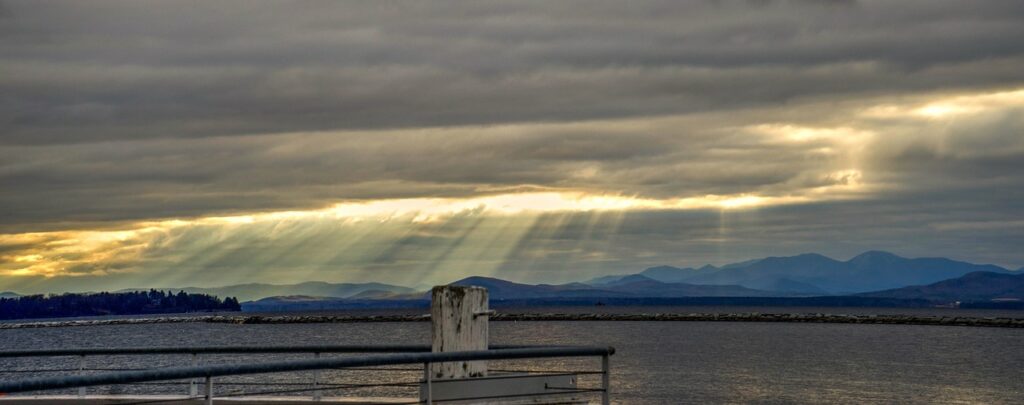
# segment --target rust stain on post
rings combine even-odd
[[[480,316],[488,311],[488,294],[486,288],[471,286],[437,286],[432,289],[431,317],[432,321],[432,352],[444,352],[488,349],[488,315]],[[487,375],[487,361],[471,361],[469,362],[451,362],[431,365],[432,374],[438,379],[479,377]]]

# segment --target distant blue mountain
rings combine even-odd
[[[471,277],[450,283],[454,285],[478,286],[487,288],[491,299],[503,300],[520,299],[598,297],[606,298],[625,297],[732,297],[746,296],[751,297],[776,296],[780,294],[737,286],[721,285],[698,285],[683,283],[664,283],[642,275],[630,275],[601,286],[595,286],[579,283],[556,285],[539,285],[521,284],[494,278],[482,277]]]
[[[891,253],[879,251],[868,251],[847,261],[838,261],[819,254],[812,253],[786,257],[771,257],[736,263],[720,267],[706,266],[699,269],[662,266],[649,268],[639,274],[664,282],[682,282],[701,285],[735,285],[757,290],[783,293],[816,295],[857,293],[890,289],[913,285],[922,285],[961,276],[968,273],[979,271],[1008,274],[1013,272],[999,266],[974,264],[942,258],[904,258]]]
[[[702,270],[691,268],[680,268],[669,266],[658,266],[645,269],[640,274],[662,282],[673,283],[683,282],[700,274],[717,270],[713,267]]]
[[[664,283],[647,276],[642,273],[638,274],[628,275],[627,276],[621,277],[616,280],[609,282],[606,284],[608,287],[612,287],[632,284],[635,283],[648,283],[653,282],[660,283]]]
[[[816,295],[814,296],[830,295],[829,292],[815,285],[809,283],[792,280],[788,278],[783,277],[781,278],[770,278],[759,281],[757,284],[761,286],[764,290],[776,292],[803,295]]]
[[[629,295],[606,288],[599,288],[583,284],[576,283],[568,285],[552,285],[542,284],[538,285],[522,284],[494,278],[475,276],[459,280],[449,284],[465,286],[478,286],[487,288],[491,299],[523,299],[565,297],[617,297]]]
[[[0,298],[16,298],[21,296],[23,295],[14,292],[8,291],[2,291],[4,292],[0,292]]]
[[[637,274],[642,275],[655,280],[668,283],[682,282],[702,272],[717,270],[715,266],[707,265],[699,269],[689,268],[681,268],[664,265],[662,266],[650,267]],[[619,275],[612,275],[599,277],[584,282],[585,284],[594,285],[604,285],[614,283],[621,279],[632,276],[634,274],[621,274]]]
[[[604,276],[581,283],[531,285],[493,278],[476,276],[454,281],[452,285],[473,285],[488,288],[491,299],[527,302],[606,299],[618,300],[736,297],[803,297],[856,294],[849,299],[909,300],[924,303],[960,298],[969,299],[1006,298],[1014,299],[1020,295],[1019,283],[1024,282],[1024,275],[998,266],[973,264],[942,258],[905,258],[883,251],[868,251],[844,262],[814,253],[785,257],[770,257],[735,263],[719,267],[708,265],[697,268],[681,268],[669,266],[652,267],[635,274]],[[269,298],[242,303],[245,310],[312,309],[378,307],[421,305],[429,300],[429,292],[378,283],[352,284],[335,284],[311,282],[287,286],[252,284],[209,289],[190,288],[185,290],[217,294]]]
[[[590,285],[597,286],[608,284],[612,283],[620,279],[630,275],[610,275],[604,276],[588,280],[582,283]]]
[[[782,305],[827,305],[818,298],[843,299],[829,305],[914,306],[941,304],[958,301],[971,301],[978,307],[1015,305],[1024,299],[1024,275],[991,265],[978,265],[939,258],[908,259],[884,252],[867,252],[847,261],[837,261],[821,255],[807,254],[789,257],[772,257],[720,267],[706,266],[699,269],[661,266],[630,275],[605,277],[582,283],[532,285],[479,276],[465,278],[450,284],[480,286],[488,289],[491,299],[528,305],[547,302],[662,302],[657,300],[697,300],[703,303],[740,303],[769,297]],[[402,288],[366,289],[377,284],[357,285],[361,291],[341,298],[336,296],[282,295],[241,303],[244,311],[257,311],[375,308],[408,308],[426,305],[430,293]],[[830,292],[928,280],[941,277],[946,279],[900,288],[882,289],[841,297],[820,297]],[[654,277],[705,282],[706,284],[661,281]],[[715,284],[734,280],[738,284]],[[980,268],[997,271],[969,271]],[[828,291],[819,286],[834,289]]]
[[[866,297],[909,299],[923,299],[931,301],[946,302],[990,301],[994,300],[1015,301],[1024,301],[1024,274],[1009,274],[989,272],[972,272],[960,277],[920,286],[912,286],[895,289],[859,294]]]

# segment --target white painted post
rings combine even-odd
[[[489,315],[493,313],[488,310],[488,294],[486,288],[471,286],[436,286],[432,291],[431,317],[432,321],[432,352],[442,352],[484,350],[488,350],[488,325]],[[471,361],[469,362],[448,362],[431,364],[433,376],[437,379],[452,379],[487,376],[487,361]]]

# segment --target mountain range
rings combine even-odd
[[[670,299],[686,297],[781,297],[797,299],[802,297],[837,296],[888,299],[926,300],[930,302],[945,302],[1000,299],[1024,299],[1024,273],[986,264],[975,264],[943,258],[905,258],[883,251],[868,251],[843,262],[813,253],[784,257],[769,257],[719,266],[687,267],[655,266],[633,274],[605,276],[586,281],[561,284],[527,284],[486,277],[469,277],[450,283],[458,285],[476,285],[488,288],[491,298],[497,300],[533,300],[606,298],[627,300],[641,298]],[[377,303],[428,300],[429,291],[382,283],[331,283],[315,281],[289,285],[252,283],[218,287],[187,287],[170,289],[226,297],[235,297],[246,304],[274,308],[322,308],[327,303],[349,306],[354,303]]]
[[[717,267],[708,265],[697,268],[681,268],[669,266],[652,267],[635,274],[604,276],[587,281],[562,284],[526,284],[486,277],[469,277],[450,283],[456,285],[474,285],[488,288],[492,300],[527,302],[645,302],[651,300],[684,300],[688,303],[727,303],[739,298],[775,298],[786,305],[828,305],[833,301],[841,305],[901,305],[918,306],[929,303],[943,305],[961,301],[985,302],[1023,299],[1020,284],[1024,282],[1024,274],[993,265],[980,265],[943,258],[904,258],[888,252],[869,251],[843,262],[817,254],[757,259]],[[429,300],[429,292],[408,293],[370,290],[350,299],[303,297],[276,297],[247,304],[261,308],[350,308],[374,305],[399,306]],[[840,300],[826,300],[828,296]]]
[[[859,294],[859,296],[883,298],[914,299],[923,299],[935,302],[978,301],[1024,301],[1024,274],[1007,274],[988,272],[973,272],[960,277],[921,286],[911,286],[895,289]]]
[[[987,264],[980,265],[943,258],[904,258],[891,253],[879,251],[868,251],[846,261],[840,261],[818,254],[811,253],[787,257],[770,257],[717,267],[708,265],[698,268],[682,268],[663,266],[648,268],[638,274],[663,282],[676,283],[681,282],[704,285],[737,285],[753,289],[786,293],[821,295],[843,295],[891,289],[914,285],[924,285],[980,271],[996,273],[1013,274],[1010,270],[998,266]],[[586,282],[592,285],[605,285],[627,275],[602,277]]]
[[[780,295],[772,292],[755,290],[737,286],[706,286],[681,283],[665,283],[640,275],[632,275],[598,287],[580,283],[572,283],[556,285],[544,284],[535,285],[518,283],[495,278],[473,276],[450,283],[456,285],[487,287],[491,300],[507,300],[532,301],[558,299],[657,298],[703,297],[767,297]],[[242,303],[243,310],[248,311],[350,309],[365,307],[403,307],[414,306],[429,300],[430,292],[398,293],[374,290],[368,291],[345,298],[326,296],[291,295],[269,297]]]
[[[580,283],[573,283],[557,285],[542,284],[536,285],[522,284],[494,278],[482,277],[470,277],[450,283],[456,285],[473,285],[487,288],[491,298],[499,300],[549,298],[596,297],[692,297],[696,296],[711,297],[731,297],[740,296],[759,297],[780,295],[773,292],[756,290],[734,285],[697,285],[685,283],[664,283],[642,275],[633,275],[599,286]]]
[[[990,272],[972,272],[960,277],[929,284],[853,295],[829,295],[823,296],[801,295],[755,290],[734,286],[697,285],[682,283],[664,283],[642,275],[631,275],[612,281],[603,280],[604,285],[597,287],[581,283],[528,285],[487,277],[470,277],[450,283],[454,285],[478,286],[488,288],[491,300],[514,306],[529,305],[562,305],[593,304],[608,302],[617,305],[709,305],[784,306],[883,306],[890,307],[961,306],[975,308],[1024,309],[1024,274],[1009,274]],[[427,306],[429,301],[429,291],[410,294],[365,294],[349,298],[296,296],[279,296],[241,303],[244,311],[313,310],[375,308],[405,308]]]

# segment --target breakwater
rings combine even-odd
[[[803,313],[735,313],[731,314],[699,313],[602,314],[529,313],[503,314],[499,313],[491,316],[491,321],[664,321],[687,322],[770,322],[921,325],[1024,328],[1024,315],[1015,318],[893,315],[862,315]],[[335,323],[400,322],[425,322],[430,320],[430,315],[233,315],[213,315],[209,316],[193,316],[105,319],[91,319],[0,323],[0,330],[30,328],[149,324],[158,323],[215,323],[240,324]]]

